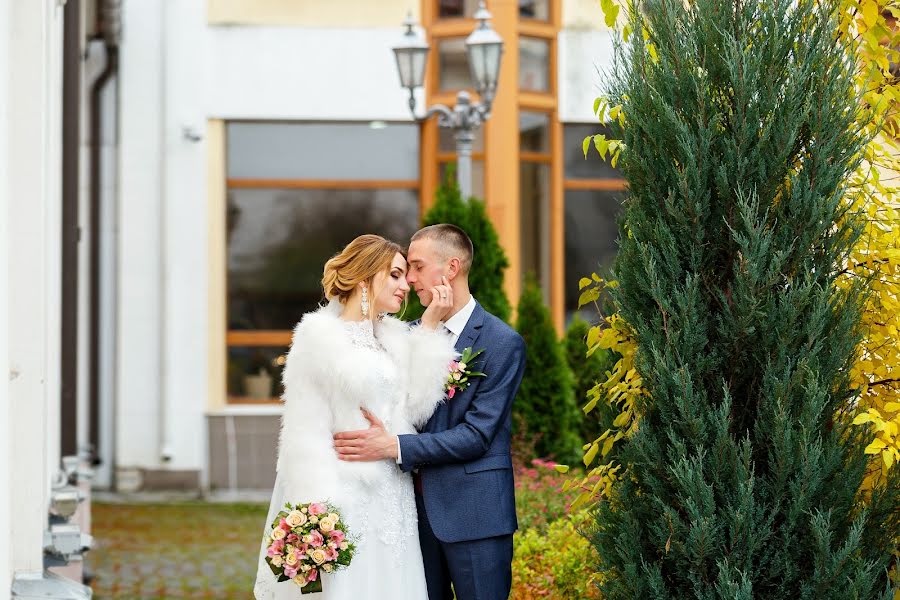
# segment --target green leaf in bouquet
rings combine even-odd
[[[320,578],[315,581],[310,582],[305,585],[301,587],[301,594],[316,593],[321,593],[323,590],[321,578]]]
[[[265,561],[274,575],[279,576],[283,574],[283,568],[274,566],[272,562],[270,557],[265,557]]]

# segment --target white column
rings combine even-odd
[[[160,2],[124,2],[119,88],[119,251],[118,284],[117,463],[122,467],[203,470],[206,462],[204,417],[207,389],[207,274],[206,143],[206,53],[207,42],[206,5],[203,0],[167,0]]]
[[[8,181],[9,174],[8,151],[9,117],[8,113],[10,96],[8,42],[10,35],[9,19],[11,15],[9,0],[0,0],[0,212],[0,281],[0,333],[0,364],[4,366],[3,376],[8,379],[9,342],[6,333],[9,325],[8,310],[9,279],[8,274],[9,247],[8,242],[9,189],[1,183]],[[12,490],[10,483],[10,436],[9,415],[10,411],[8,385],[0,385],[0,593],[7,593],[11,586],[12,568],[10,552],[12,539],[10,517]]]
[[[163,168],[162,110],[163,102],[162,78],[163,58],[161,9],[160,2],[123,2],[123,38],[120,51],[119,87],[119,132],[120,138],[118,172],[119,191],[118,333],[116,345],[118,349],[118,366],[116,378],[116,467],[155,467],[159,465],[158,449],[159,411],[165,377],[162,362],[162,299],[159,291],[164,279],[161,240],[161,207]]]
[[[165,277],[162,300],[165,304],[164,367],[165,435],[171,459],[167,465],[172,468],[204,471],[206,462],[205,411],[207,403],[207,367],[209,353],[207,347],[207,275],[209,262],[207,256],[207,175],[205,78],[207,74],[205,50],[207,46],[206,2],[202,0],[167,0],[164,4],[164,102],[163,126],[165,134],[163,254]]]
[[[59,424],[60,216],[61,70],[62,9],[53,0],[11,0],[8,13],[10,26],[7,88],[8,150],[6,165],[8,243],[7,248],[8,389],[10,431],[6,441],[10,460],[10,565],[14,574],[40,574],[43,569],[43,533],[46,527],[50,478],[59,466]]]

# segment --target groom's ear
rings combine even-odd
[[[450,282],[460,273],[461,263],[460,259],[456,257],[449,258],[448,267],[448,273],[447,277]]]

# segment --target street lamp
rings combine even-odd
[[[406,30],[401,44],[393,48],[395,54],[402,87],[409,90],[409,107],[414,119],[419,123],[437,114],[439,126],[453,130],[455,134],[457,157],[457,179],[462,197],[467,200],[471,195],[471,155],[475,129],[490,117],[491,106],[496,92],[503,46],[503,41],[490,25],[491,16],[482,0],[474,17],[479,23],[466,40],[467,55],[471,78],[481,102],[473,103],[470,94],[465,91],[458,92],[456,105],[452,108],[439,104],[429,107],[423,117],[416,116],[415,89],[423,85],[425,68],[429,46],[427,42],[415,29],[417,24],[410,14],[403,24]]]

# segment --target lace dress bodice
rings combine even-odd
[[[343,492],[350,498],[358,498],[360,502],[353,502],[355,508],[351,509],[357,522],[347,521],[353,526],[376,537],[396,551],[390,553],[395,563],[402,564],[406,539],[417,532],[416,508],[410,476],[402,472],[394,460],[384,460],[377,463],[378,476],[371,481],[364,483],[349,477],[343,480]],[[409,430],[410,424],[398,422],[404,420],[397,409],[403,404],[400,368],[392,359],[376,335],[371,321],[347,321],[345,325],[352,344],[370,360],[372,368],[364,371],[373,375],[367,386],[371,393],[365,402],[366,408],[382,421],[388,431]],[[360,539],[360,550],[366,543],[365,539]]]

